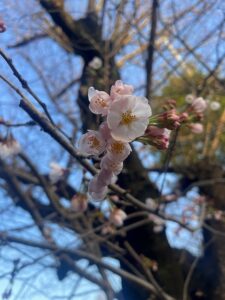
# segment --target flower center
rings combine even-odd
[[[95,101],[97,102],[95,103],[103,108],[107,107],[107,104],[105,100],[100,97],[98,97]]]
[[[89,136],[89,143],[91,148],[96,148],[97,150],[100,146],[100,142],[95,136],[91,136],[90,138]]]
[[[119,142],[114,142],[113,144],[112,142],[111,148],[112,152],[117,154],[121,154],[123,152],[124,148],[124,147],[123,143]]]
[[[128,125],[134,121],[135,119],[136,121],[136,117],[135,115],[130,112],[132,111],[128,111],[124,113],[122,113],[122,118],[120,123],[123,125]]]

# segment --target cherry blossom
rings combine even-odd
[[[132,150],[129,144],[124,142],[112,139],[110,139],[107,144],[107,154],[109,159],[114,160],[117,162],[121,162],[125,160],[129,155]]]
[[[88,91],[88,96],[90,103],[89,108],[92,113],[96,114],[100,114],[103,116],[107,115],[109,107],[111,101],[110,97],[106,92],[102,91],[95,90],[93,87],[90,87]]]
[[[151,116],[152,112],[147,100],[145,97],[141,97],[130,95],[119,96],[115,101],[113,101],[109,109],[107,117],[107,122],[110,129],[112,137],[116,140],[126,142],[130,142],[138,137],[143,135],[148,125],[149,121],[149,117]]]
[[[132,85],[128,85],[123,83],[121,80],[117,80],[113,86],[111,88],[110,95],[113,100],[117,98],[118,96],[123,95],[130,95],[132,94],[134,89]]]
[[[123,167],[123,163],[122,161],[118,161],[110,159],[110,157],[106,154],[102,159],[100,165],[101,169],[109,170],[113,172],[116,176],[117,175],[122,171]]]
[[[88,156],[88,155],[92,155],[97,156],[104,152],[106,145],[106,143],[103,137],[98,131],[90,130],[86,133],[87,134],[82,135],[78,143],[78,149],[81,154]]]

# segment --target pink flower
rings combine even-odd
[[[101,169],[104,170],[104,169],[107,170],[111,171],[113,174],[117,175],[122,171],[123,167],[123,162],[118,161],[110,159],[108,155],[106,154],[102,159],[100,165]]]
[[[188,126],[193,133],[197,134],[201,134],[203,131],[203,125],[200,123],[192,123],[188,125]]]
[[[71,200],[71,207],[73,211],[78,212],[83,212],[87,210],[88,204],[88,200],[86,195],[84,194],[78,193],[74,195]]]
[[[148,103],[148,101],[145,97],[141,97],[130,95],[124,95],[119,97],[114,101],[112,103],[109,109],[107,119],[108,127],[110,128],[112,137],[116,140],[126,142],[130,142],[138,137],[143,135],[147,127],[149,122],[149,118],[152,114],[151,109]]]
[[[132,150],[129,144],[130,143],[126,143],[112,139],[110,139],[107,144],[107,154],[108,158],[112,160],[112,161],[121,162],[125,160],[129,155]]]
[[[199,98],[194,99],[192,103],[191,104],[190,109],[196,113],[196,114],[200,114],[204,112],[207,106],[207,104],[205,100],[201,97],[197,97]]]
[[[91,130],[89,130],[86,134],[82,135],[78,143],[78,149],[80,153],[87,156],[90,155],[95,155],[95,156],[99,155],[104,152],[106,145],[105,141],[101,134],[97,131]]]
[[[112,183],[115,183],[117,179],[117,178],[113,172],[109,169],[103,168],[103,170],[102,168],[98,174],[97,173],[98,181],[100,184],[101,185],[106,185],[106,186]]]
[[[121,80],[117,80],[113,86],[111,88],[110,95],[113,100],[117,98],[118,96],[123,95],[130,95],[132,94],[134,89],[132,85],[128,85],[124,84]]]
[[[122,210],[117,208],[114,208],[111,213],[110,216],[110,220],[115,226],[119,227],[123,225],[125,219],[127,218],[127,214]]]
[[[95,90],[93,87],[90,87],[88,91],[88,96],[90,103],[89,108],[92,113],[96,114],[100,114],[103,116],[107,115],[109,107],[111,101],[110,97],[106,92],[102,91]]]
[[[50,181],[54,184],[58,182],[61,178],[62,179],[66,172],[66,169],[62,168],[60,165],[55,162],[51,162],[50,165],[50,170],[49,177]]]

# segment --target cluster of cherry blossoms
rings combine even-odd
[[[149,144],[154,146],[158,149],[163,150],[168,148],[171,131],[176,129],[183,123],[189,124],[193,131],[197,131],[199,125],[195,122],[201,119],[206,106],[205,100],[201,98],[194,99],[184,112],[178,112],[176,108],[176,103],[173,99],[168,101],[165,112],[153,116],[149,101],[145,97],[133,95],[133,86],[125,84],[119,80],[112,86],[109,94],[104,91],[99,91],[92,87],[89,88],[88,97],[90,102],[89,107],[92,113],[100,115],[106,119],[100,125],[98,131],[90,130],[85,134],[82,135],[78,143],[78,149],[81,154],[85,156],[92,156],[101,158],[99,172],[89,183],[88,192],[92,199],[97,200],[101,200],[105,198],[108,185],[116,182],[117,176],[123,169],[123,162],[129,155],[132,150],[129,143],[133,141],[139,141],[145,144]]]
[[[133,86],[124,84],[122,81],[116,81],[115,85],[111,86],[110,95],[103,91],[95,90],[93,87],[89,88],[88,96],[90,103],[89,108],[94,113],[107,118],[100,126],[98,131],[90,130],[80,138],[78,145],[79,151],[86,156],[101,156],[100,169],[99,173],[90,181],[88,190],[92,199],[101,200],[105,198],[108,185],[115,182],[117,178],[116,176],[122,171],[124,161],[128,156],[132,150],[129,143],[144,135],[149,123],[149,119],[152,113],[150,106],[146,98],[133,95]]]

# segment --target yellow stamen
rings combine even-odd
[[[124,148],[124,147],[123,143],[119,142],[114,142],[113,144],[112,142],[111,148],[112,152],[116,154],[121,154],[123,152]]]
[[[122,118],[120,123],[123,125],[128,125],[134,121],[135,119],[136,121],[136,117],[135,115],[130,112],[132,111],[128,111],[124,113],[122,113]]]
[[[92,136],[90,137],[89,138],[89,143],[91,148],[96,148],[96,149],[100,147],[100,142],[96,137]]]
[[[96,104],[102,107],[103,108],[107,107],[107,104],[105,100],[99,97],[100,98],[98,98],[95,100]]]

